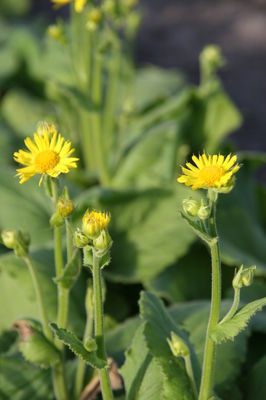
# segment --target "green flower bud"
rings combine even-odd
[[[75,231],[74,236],[74,245],[79,248],[82,248],[88,245],[89,241],[89,239],[79,228]]]
[[[185,342],[178,336],[172,331],[171,334],[171,339],[168,339],[167,337],[167,341],[172,352],[175,357],[187,357],[190,353],[189,349]]]
[[[88,20],[86,26],[88,30],[93,32],[94,31],[97,29],[100,24],[102,20],[102,13],[100,9],[98,8],[93,8],[89,14]]]
[[[211,211],[211,207],[207,204],[204,203],[204,201],[201,201],[201,204],[199,209],[197,215],[201,220],[204,220],[210,217]]]
[[[102,256],[109,250],[112,245],[112,240],[107,230],[102,230],[99,236],[93,240],[93,246],[95,251],[98,256]]]
[[[198,201],[191,198],[189,198],[183,200],[183,209],[185,213],[186,214],[190,216],[195,217],[198,215],[199,207],[200,209],[200,204]]]
[[[30,242],[30,237],[28,233],[26,232],[11,230],[5,230],[7,231],[2,231],[1,236],[4,245],[8,248],[14,250],[15,254],[20,257],[24,257],[28,254],[28,250]]]
[[[56,209],[57,207],[57,212],[64,218],[68,217],[69,216],[73,213],[74,209],[74,205],[72,201],[68,199],[60,198],[57,204]]]
[[[225,65],[225,60],[222,55],[221,50],[218,46],[214,45],[210,45],[205,47],[202,51],[200,55],[200,62],[203,73],[208,76],[214,73],[219,69]]]
[[[90,351],[90,352],[98,350],[97,349],[97,344],[95,339],[91,337],[88,337],[85,339],[84,346],[86,349],[86,350]]]
[[[252,284],[256,268],[256,266],[252,266],[248,268],[244,268],[243,265],[242,265],[237,272],[234,277],[232,284],[235,289],[240,289],[244,286],[249,286]]]
[[[49,221],[51,226],[54,227],[60,227],[64,222],[63,218],[59,213],[58,211],[54,213],[51,217]]]
[[[48,368],[56,363],[60,362],[60,353],[56,348],[43,334],[40,329],[39,329],[30,322],[25,320],[20,320],[14,324],[14,328],[18,330],[20,336],[21,342],[20,340],[19,348],[26,360],[43,368]]]

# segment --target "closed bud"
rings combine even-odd
[[[95,31],[97,29],[101,22],[102,18],[102,13],[100,9],[98,8],[93,8],[89,14],[88,20],[86,25],[87,29],[91,31]]]
[[[51,217],[49,221],[51,226],[54,227],[60,227],[63,223],[64,222],[63,218],[57,210]]]
[[[102,256],[109,250],[112,245],[112,240],[107,230],[103,230],[98,237],[93,240],[93,246],[97,256]]]
[[[97,344],[95,339],[91,337],[88,337],[85,339],[84,346],[86,349],[86,350],[90,352],[98,350],[97,349]]]
[[[185,342],[178,336],[172,331],[171,334],[171,339],[167,339],[167,341],[172,352],[175,357],[187,357],[190,353],[189,349]]]
[[[256,266],[252,266],[248,268],[244,268],[243,265],[239,268],[239,269],[235,275],[232,283],[234,288],[236,289],[240,289],[244,286],[246,286],[246,287],[251,285],[253,281],[256,268]]]
[[[183,200],[183,209],[185,213],[186,214],[190,216],[195,217],[198,215],[198,210],[199,212],[200,205],[198,201],[191,198],[189,198]]]
[[[95,211],[91,211],[87,210],[83,217],[82,222],[82,229],[83,233],[89,237],[89,238],[94,239],[98,237],[102,231],[106,229],[111,219],[110,214],[102,212]]]
[[[210,45],[205,47],[202,51],[200,55],[200,62],[202,70],[202,71],[206,76],[210,76],[211,75],[220,68],[224,66],[225,64],[225,60],[222,55],[221,50],[218,46],[214,45]]]
[[[77,229],[74,234],[74,245],[79,248],[82,248],[88,245],[89,241],[89,238],[79,229]]]
[[[199,209],[197,215],[201,220],[204,220],[210,217],[211,211],[211,207],[207,204],[203,202],[205,201],[201,201],[201,204]]]
[[[68,199],[61,198],[57,203],[57,212],[64,218],[68,217],[69,216],[73,213],[74,209],[74,205],[72,201]]]
[[[28,255],[28,250],[30,242],[30,237],[28,233],[26,232],[11,230],[6,230],[1,233],[1,237],[4,245],[8,248],[14,250],[15,254],[20,257],[24,257]]]

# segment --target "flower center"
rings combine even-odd
[[[59,155],[55,152],[51,150],[45,150],[36,155],[35,160],[35,164],[36,170],[40,173],[45,173],[49,170],[54,168],[58,163],[60,159]]]
[[[220,179],[224,174],[224,170],[222,167],[218,166],[207,166],[203,168],[202,168],[199,173],[199,177],[206,185],[210,186],[216,182],[220,180]]]

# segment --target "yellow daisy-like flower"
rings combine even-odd
[[[111,217],[109,213],[95,211],[91,211],[87,210],[83,217],[82,222],[82,228],[83,232],[89,236],[90,238],[94,238],[98,236],[99,236],[100,232],[107,228],[108,225],[111,219]]]
[[[57,131],[54,125],[47,125],[45,129],[45,125],[38,129],[38,133],[34,133],[34,140],[31,140],[31,138],[27,137],[24,142],[29,151],[21,150],[14,153],[14,160],[25,167],[17,169],[17,175],[20,179],[20,184],[25,182],[37,174],[42,174],[38,185],[41,185],[44,176],[47,175],[53,178],[57,177],[62,173],[68,173],[71,167],[76,169],[78,158],[69,156],[76,150],[71,147],[71,142],[64,139]]]
[[[86,4],[87,0],[53,0],[52,1],[57,8],[63,6],[63,5],[71,3],[73,1],[74,1],[74,4],[75,10],[77,13],[81,13],[83,10]]]
[[[190,163],[186,163],[186,167],[182,167],[183,174],[176,180],[180,183],[183,183],[187,186],[191,186],[193,190],[202,189],[207,189],[211,188],[216,189],[221,189],[225,188],[230,185],[230,181],[234,174],[239,170],[240,166],[236,163],[237,159],[236,155],[232,156],[229,154],[226,158],[222,155],[206,155],[205,153],[197,157],[193,154],[192,159],[196,165]]]

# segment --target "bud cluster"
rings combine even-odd
[[[207,203],[202,199],[200,201],[189,198],[187,199],[183,200],[183,209],[186,215],[193,217],[199,218],[201,220],[205,220],[210,217],[211,212],[211,208],[209,204]]]
[[[57,227],[62,225],[64,221],[64,218],[67,218],[73,214],[74,210],[74,206],[73,201],[69,199],[64,197],[61,197],[58,201],[56,206],[56,210],[54,214],[51,216],[50,221],[50,225],[54,227]]]

